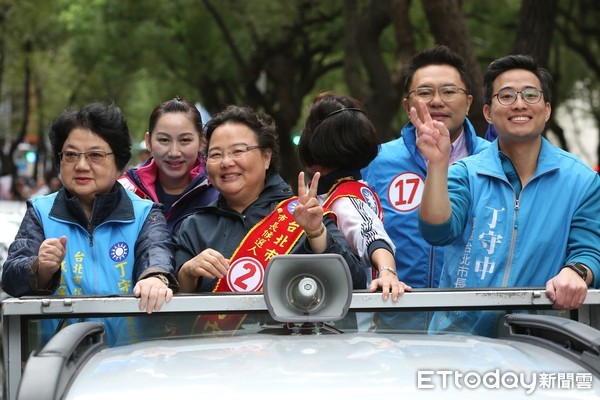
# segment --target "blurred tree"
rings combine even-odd
[[[424,7],[429,23],[430,28],[437,43],[445,44],[463,57],[465,61],[467,71],[472,81],[473,89],[473,101],[469,111],[469,118],[473,124],[476,132],[483,136],[487,127],[487,123],[483,117],[482,111],[483,105],[483,73],[475,53],[461,6],[460,0],[423,0]],[[447,21],[452,21],[452,23],[447,23]]]
[[[555,22],[555,18],[557,11],[558,0],[523,0],[522,3],[519,18],[519,23],[514,46],[514,52],[518,54],[529,54],[534,57],[539,64],[549,69],[549,60]],[[531,40],[531,38],[536,38],[536,40]]]
[[[300,131],[310,98],[325,88],[351,93],[365,104],[383,142],[396,137],[407,118],[401,106],[405,65],[415,52],[438,43],[446,44],[465,57],[476,87],[480,87],[482,72],[492,59],[517,51],[531,53],[548,65],[557,80],[555,108],[568,97],[582,95],[572,90],[576,81],[598,82],[598,3],[592,0],[503,0],[495,2],[471,0],[341,0],[324,2],[316,0],[268,0],[249,2],[233,0],[144,0],[0,0],[0,116],[6,111],[11,116],[8,131],[0,132],[0,140],[9,144],[1,146],[2,175],[10,171],[10,142],[19,143],[23,138],[18,133],[36,131],[41,139],[51,119],[66,107],[96,100],[115,101],[127,114],[133,138],[141,141],[150,111],[163,100],[177,96],[200,102],[211,112],[219,111],[226,103],[247,104],[271,114],[277,122],[280,134],[284,176],[294,185],[299,166],[290,137]],[[481,93],[474,93],[475,100],[469,116],[482,135],[485,130],[481,118]]]
[[[551,47],[557,10],[558,0],[523,0],[522,2],[519,20],[519,25],[514,46],[514,53],[532,55],[541,66],[551,69],[549,65],[551,51]],[[546,126],[553,131],[560,143],[561,147],[568,150],[568,145],[563,130],[558,123],[556,119],[556,113],[552,113],[550,119]],[[531,40],[532,36],[538,40]],[[553,100],[553,106],[557,103]],[[558,75],[555,79],[559,79]]]
[[[292,179],[299,169],[290,134],[299,119],[305,97],[314,88],[316,80],[328,72],[342,65],[341,55],[330,57],[342,34],[339,4],[314,6],[318,3],[312,0],[244,2],[234,1],[201,1],[180,0],[167,3],[160,1],[147,1],[142,3],[97,1],[90,6],[84,0],[74,0],[68,8],[69,31],[79,33],[72,43],[73,53],[78,55],[75,61],[81,70],[86,71],[87,81],[73,101],[89,97],[84,88],[94,88],[94,93],[111,98],[120,104],[129,104],[134,98],[130,89],[137,73],[152,77],[159,92],[166,93],[145,109],[146,117],[154,105],[168,97],[177,95],[195,100],[201,99],[203,105],[211,112],[219,110],[226,104],[248,104],[273,116],[277,123],[281,138],[281,150],[284,155],[283,175]],[[96,76],[100,79],[94,83],[90,80]]]
[[[557,7],[556,30],[555,40],[552,45],[554,52],[554,61],[551,69],[557,81],[557,93],[563,101],[570,97],[579,98],[586,102],[590,113],[595,118],[599,138],[600,136],[600,103],[598,99],[600,92],[598,82],[600,82],[600,28],[597,23],[600,19],[600,3],[593,0],[582,0],[578,1],[560,0]],[[596,162],[600,164],[600,140],[596,153]],[[566,149],[566,143],[561,146]]]
[[[10,109],[10,118],[5,124],[1,137],[0,158],[1,162],[0,175],[17,174],[13,156],[20,143],[27,141],[38,145],[38,160],[43,163],[45,159],[44,134],[47,123],[44,111],[43,95],[46,90],[51,90],[47,80],[48,74],[46,60],[53,57],[56,50],[64,39],[63,31],[56,18],[58,14],[57,1],[30,0],[28,1],[3,1],[0,7],[0,105],[4,108]],[[34,176],[39,170],[34,168]],[[52,96],[52,100],[56,100],[57,96]]]
[[[405,78],[405,67],[410,58],[415,52],[413,33],[409,16],[410,1],[374,0],[362,5],[356,0],[345,0],[343,9],[345,22],[344,65],[345,79],[351,94],[362,101],[366,107],[378,133],[381,142],[389,141],[397,135],[392,123],[397,114],[401,112],[400,106],[403,96],[403,86]],[[388,52],[385,45],[386,28],[391,24],[393,28],[393,40],[395,44]],[[391,54],[392,62],[387,61]]]
[[[230,50],[233,64],[237,67],[238,75],[237,81],[225,83],[230,87],[228,102],[250,104],[267,112],[276,120],[280,137],[280,148],[283,155],[282,175],[293,185],[297,182],[294,178],[300,168],[293,146],[291,133],[300,116],[304,99],[314,88],[316,81],[328,72],[342,66],[342,58],[334,54],[343,32],[343,25],[337,16],[341,13],[340,5],[331,2],[319,3],[313,0],[302,0],[283,2],[246,2],[242,3],[214,2],[202,0],[224,37],[225,46]],[[216,85],[223,84],[211,74],[206,74],[203,88],[214,94]],[[227,22],[223,16],[230,13],[234,4],[238,6],[233,19]],[[252,40],[251,46],[245,46],[246,37]],[[217,105],[207,101],[209,108]],[[272,17],[286,15],[285,19]]]

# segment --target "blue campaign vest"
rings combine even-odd
[[[61,266],[61,278],[59,287],[54,295],[129,295],[133,293],[134,280],[135,246],[138,236],[153,205],[152,201],[141,199],[132,193],[125,191],[133,205],[135,218],[130,220],[107,220],[98,225],[90,235],[84,227],[73,221],[60,219],[50,214],[57,193],[32,199],[32,204],[41,222],[46,238],[59,238],[63,235],[67,237],[66,254]],[[127,332],[125,341],[133,340],[134,327],[129,323],[125,330],[121,323],[127,318],[112,318],[110,322],[98,319],[105,323],[109,344],[115,344],[117,336],[123,338],[123,333]],[[58,321],[44,321],[43,326],[44,335],[53,333]]]

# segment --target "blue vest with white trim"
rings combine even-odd
[[[135,260],[135,245],[140,231],[152,207],[153,202],[141,199],[129,192],[126,192],[132,201],[136,218],[132,220],[112,220],[101,222],[90,235],[84,227],[74,222],[61,220],[49,215],[55,198],[56,194],[37,198],[32,200],[33,205],[42,224],[46,238],[58,238],[63,236],[67,236],[66,255],[61,266],[62,275],[59,289],[56,294],[65,295],[131,294],[133,287],[133,271]]]
[[[67,237],[66,254],[61,265],[61,278],[59,287],[53,295],[132,295],[134,286],[135,246],[139,234],[154,203],[149,200],[143,200],[130,192],[124,191],[132,202],[135,218],[128,220],[106,220],[101,223],[90,233],[82,226],[74,221],[60,219],[50,214],[56,197],[56,193],[31,199],[31,202],[41,222],[46,238],[54,238]],[[123,337],[123,325],[118,321],[126,318],[110,318],[111,322],[101,319],[95,319],[105,323],[109,344],[114,344],[118,335]],[[43,324],[44,337],[52,333],[58,321],[48,321],[51,325]],[[133,325],[129,324],[125,340],[131,341]]]

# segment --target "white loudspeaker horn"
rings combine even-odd
[[[266,270],[263,290],[266,303],[272,318],[278,321],[298,323],[311,322],[327,322],[342,319],[348,311],[352,297],[352,280],[347,264],[339,254],[292,254],[275,256],[270,260]]]

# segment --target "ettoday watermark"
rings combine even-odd
[[[520,372],[493,370],[482,372],[472,371],[464,372],[453,370],[417,370],[417,389],[447,389],[451,388],[471,390],[481,388],[492,389],[523,389],[528,396],[538,389],[575,389],[588,390],[592,389],[592,373],[587,373],[553,372],[555,373],[537,372],[526,373]]]

